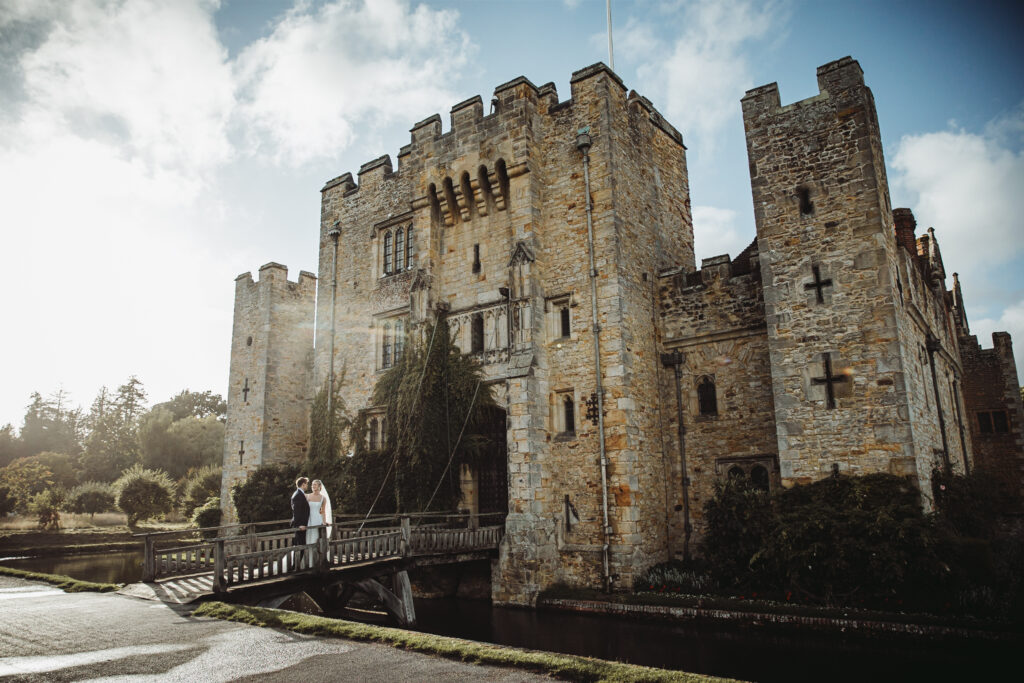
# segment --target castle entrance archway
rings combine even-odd
[[[488,442],[476,468],[478,513],[482,514],[493,513],[508,514],[508,476],[506,411],[499,406],[487,410],[485,434]]]

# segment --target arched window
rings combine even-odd
[[[575,433],[575,408],[572,396],[567,394],[563,399],[564,423],[566,433]]]
[[[745,472],[739,465],[735,465],[728,470],[728,476],[730,480],[737,480],[745,478]]]
[[[710,376],[702,376],[698,382],[697,390],[700,415],[705,416],[717,415],[717,402],[716,389],[714,379]]]
[[[392,271],[392,235],[390,231],[386,231],[383,240],[383,271],[384,275],[389,275]]]
[[[391,327],[387,322],[383,327],[382,336],[382,368],[390,368],[392,364],[392,350]]]
[[[378,422],[376,418],[371,418],[368,423],[369,439],[369,450],[375,450],[378,448]]]
[[[754,488],[766,491],[770,491],[770,479],[768,470],[762,465],[758,464],[751,469],[750,476],[751,482]]]
[[[405,268],[405,237],[403,229],[399,228],[396,232],[395,241],[395,272],[402,272]]]
[[[560,331],[562,337],[569,337],[571,334],[571,325],[570,310],[567,304],[560,309]]]
[[[380,444],[382,448],[386,446],[387,438],[387,418],[383,416],[380,420]]]
[[[405,254],[406,270],[412,269],[413,265],[413,231],[411,226],[407,228]]]
[[[402,357],[404,350],[405,339],[404,320],[397,320],[395,324],[394,359],[396,363],[399,362]]]

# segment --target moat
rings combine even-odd
[[[785,631],[762,626],[724,627],[714,624],[677,624],[546,611],[492,607],[488,602],[456,599],[416,599],[419,631],[518,647],[572,654],[755,681],[970,680],[1008,669],[1017,658],[1014,644],[963,640],[930,643],[898,638],[889,640],[854,637],[843,634],[818,634],[811,631]],[[135,582],[141,578],[141,551],[51,557],[0,559],[2,565],[25,570],[68,575],[78,579],[103,582]]]

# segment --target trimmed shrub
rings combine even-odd
[[[299,468],[291,464],[260,466],[247,479],[232,486],[231,495],[240,523],[272,521],[290,518],[291,512],[289,499],[293,492],[295,479],[299,476]]]
[[[98,513],[114,510],[116,506],[116,493],[113,485],[97,482],[86,482],[70,490],[67,495],[64,509],[70,512],[78,514],[89,514],[93,516]]]
[[[949,533],[972,538],[991,539],[995,534],[1000,515],[1010,505],[997,480],[986,472],[977,470],[966,476],[948,473],[937,467],[932,473],[932,487],[937,519]]]
[[[221,517],[220,498],[212,495],[203,505],[196,508],[191,518],[192,525],[198,528],[202,528],[215,527],[220,525]],[[217,535],[216,531],[203,532],[204,537],[213,537]]]
[[[739,586],[762,582],[764,577],[758,576],[754,566],[754,559],[762,550],[774,522],[770,497],[768,493],[755,487],[745,478],[730,477],[727,481],[716,486],[716,494],[705,506],[706,532],[699,546],[701,555],[714,570],[717,580],[724,586]]]
[[[222,477],[222,467],[206,466],[195,471],[187,479],[185,483],[183,500],[181,505],[183,516],[190,517],[197,508],[205,506],[209,498],[216,497],[219,501]]]
[[[136,526],[139,522],[170,512],[173,506],[174,484],[165,472],[157,470],[147,470],[138,464],[124,471],[114,485],[117,492],[117,506],[128,516],[128,526]]]

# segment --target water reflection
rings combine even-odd
[[[0,562],[3,566],[29,571],[68,576],[80,580],[104,583],[133,583],[141,580],[143,555],[142,550],[60,556],[38,557],[11,559],[3,558]]]

